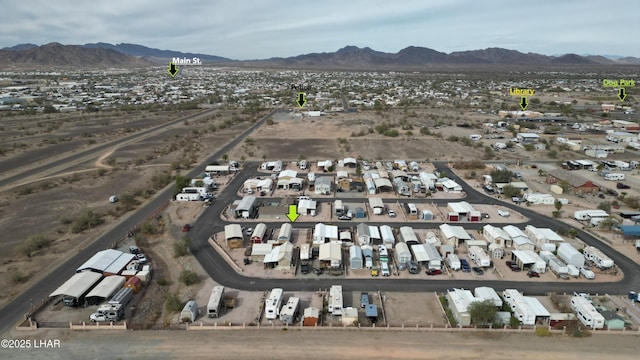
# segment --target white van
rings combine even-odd
[[[624,180],[625,178],[625,174],[619,173],[608,173],[610,174],[606,174],[604,177],[605,180],[615,181],[620,180]]]
[[[384,262],[382,262],[381,265],[381,270],[382,276],[390,276],[390,272],[388,263]]]

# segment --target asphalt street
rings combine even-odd
[[[625,274],[621,281],[613,283],[585,283],[545,282],[533,281],[529,282],[492,280],[446,280],[402,279],[395,278],[387,279],[350,279],[325,275],[310,279],[271,279],[246,277],[235,271],[208,243],[208,239],[211,234],[223,231],[225,225],[235,222],[221,220],[219,215],[229,203],[238,198],[235,194],[246,179],[258,175],[257,164],[247,164],[246,168],[234,178],[225,191],[215,203],[206,210],[197,222],[193,224],[191,251],[208,274],[218,282],[227,287],[245,290],[263,291],[279,286],[287,291],[309,291],[328,288],[332,285],[341,284],[346,291],[442,291],[454,287],[470,288],[480,286],[490,286],[497,290],[515,288],[528,294],[541,295],[551,292],[569,293],[574,292],[623,294],[632,289],[640,289],[640,280],[637,276],[640,266],[627,257],[579,229],[579,236],[585,243],[598,247],[611,257]],[[467,196],[464,200],[472,203],[496,203],[520,212],[530,219],[529,223],[539,227],[557,229],[568,225],[532,211],[525,207],[495,199],[475,190],[450,171],[448,176],[461,184]],[[451,201],[446,199],[400,199],[399,202],[414,202],[445,203]],[[423,229],[436,228],[442,223],[412,223],[411,227]],[[316,222],[294,222],[293,228],[313,228]],[[435,166],[440,169],[446,169],[446,162],[434,162]],[[244,227],[254,226],[261,221],[255,221],[250,223],[243,222]],[[372,225],[384,225],[389,223],[367,222]],[[494,224],[499,227],[505,224]]]
[[[0,310],[0,333],[4,333],[8,328],[14,326],[19,321],[24,320],[24,315],[29,312],[31,304],[36,304],[45,299],[59,286],[67,280],[74,274],[76,269],[97,252],[109,248],[114,241],[123,237],[131,229],[145,220],[164,203],[172,198],[175,183],[173,182],[162,190],[150,201],[135,212],[122,219],[120,223],[105,233],[93,242],[78,250],[77,254],[67,260],[61,266],[49,270],[50,272],[44,276],[33,286],[4,305]],[[274,109],[240,135],[225,145],[217,152],[204,161],[203,165],[194,169],[184,176],[194,177],[203,171],[205,165],[218,160],[265,122],[274,113],[280,110]]]
[[[528,294],[544,294],[551,291],[560,292],[580,292],[622,294],[630,290],[640,290],[639,265],[588,234],[579,230],[579,237],[587,244],[597,246],[611,257],[625,274],[623,280],[613,283],[584,283],[463,280],[385,279],[349,279],[322,275],[316,278],[296,279],[271,279],[246,277],[236,272],[208,243],[208,239],[211,234],[221,231],[228,222],[220,220],[220,213],[229,203],[238,198],[235,192],[248,177],[257,175],[257,167],[247,163],[246,169],[238,173],[227,188],[193,225],[191,251],[209,275],[218,283],[234,289],[262,291],[281,286],[287,291],[311,291],[341,283],[346,291],[395,291],[399,292],[418,291],[441,291],[453,287],[465,287],[490,286],[499,291],[508,288],[516,288]],[[45,298],[74,273],[76,268],[98,251],[108,248],[114,240],[122,237],[130,229],[143,221],[173,195],[174,186],[172,182],[153,199],[96,240],[82,249],[75,255],[40,279],[35,285],[6,304],[0,311],[0,331],[4,332],[23,318],[29,310],[31,302],[35,303]],[[540,227],[560,228],[567,225],[558,221],[536,213],[524,207],[494,199],[474,190],[448,170],[449,176],[460,183],[467,195],[465,200],[471,203],[494,203],[501,202],[501,206],[519,211],[531,219],[530,223]],[[279,110],[275,109],[207,159],[202,165],[194,169],[185,176],[193,177],[203,171],[206,164],[218,159],[247,137],[269,117]],[[440,223],[411,223],[414,228],[436,228]],[[314,222],[294,222],[293,227],[314,227]],[[424,201],[435,202],[448,200],[433,200],[407,199],[401,201],[419,202]],[[436,167],[440,169],[446,168],[446,162],[435,162]]]
[[[92,147],[73,154],[67,155],[33,168],[20,170],[21,163],[11,164],[5,164],[4,173],[15,172],[13,175],[0,180],[0,187],[5,186],[24,179],[25,175],[32,176],[35,174],[46,172],[62,165],[66,165],[82,158],[93,155],[96,158],[106,151],[126,142],[131,141],[172,125],[185,121],[200,117],[215,111],[217,109],[211,109],[176,119],[135,133],[131,135],[119,138],[115,140]]]

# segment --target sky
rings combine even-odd
[[[526,1],[504,0],[404,0],[400,1],[356,0],[293,1],[275,0],[263,1],[194,0],[188,1],[146,0],[73,1],[29,0],[7,2],[0,12],[0,48],[23,43],[45,44],[55,42],[69,45],[99,42],[140,44],[148,47],[214,55],[240,60],[286,57],[315,52],[333,52],[349,44],[394,53],[408,46],[428,47],[446,53],[495,47],[551,55],[571,53],[578,54],[640,56],[640,26],[636,17],[640,12],[640,0],[620,0],[610,3],[600,0],[548,0]]]

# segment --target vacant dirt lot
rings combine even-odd
[[[66,359],[165,358],[209,359],[215,353],[225,358],[242,359],[269,358],[273,359],[292,358],[393,359],[441,359],[445,358],[464,359],[555,359],[598,360],[610,357],[613,352],[616,359],[631,359],[637,357],[637,336],[631,335],[626,336],[601,334],[586,338],[570,338],[562,336],[538,337],[532,333],[510,334],[481,332],[449,333],[435,333],[415,331],[320,330],[301,331],[296,329],[284,331],[279,328],[272,330],[264,329],[259,330],[185,331],[160,332],[156,331],[136,332],[133,340],[132,333],[119,331],[85,332],[41,332],[37,335],[17,334],[15,338],[35,339],[60,339],[61,348],[3,350],[4,356],[23,359]]]
[[[179,123],[164,131],[108,151],[85,163],[68,168],[62,172],[42,179],[30,179],[29,183],[9,192],[0,193],[0,226],[6,234],[0,243],[0,286],[10,290],[0,294],[0,304],[11,297],[37,276],[45,264],[56,264],[64,260],[70,250],[95,239],[108,228],[123,211],[118,210],[122,203],[108,204],[108,197],[113,194],[133,194],[138,202],[142,203],[153,194],[151,178],[165,171],[172,177],[176,169],[185,169],[202,160],[246,128],[246,123],[232,123],[228,121],[235,112],[222,110],[194,123]],[[157,113],[126,116],[116,112],[110,116],[104,114],[40,117],[31,120],[22,118],[24,124],[3,119],[3,127],[17,130],[9,136],[3,132],[0,141],[18,141],[27,145],[14,147],[0,158],[0,164],[8,169],[20,169],[53,160],[62,154],[122,137],[181,116],[188,113]],[[70,230],[73,221],[87,208],[102,216],[103,223],[95,228],[74,234]],[[26,257],[17,247],[34,235],[42,235],[50,244],[32,252],[31,257]],[[58,136],[66,140],[40,142],[38,136],[54,139]],[[44,150],[51,156],[39,159],[35,152]],[[31,131],[26,128],[29,121],[36,123]],[[21,161],[21,156],[32,158],[32,162]],[[79,143],[78,147],[70,147],[74,143]]]

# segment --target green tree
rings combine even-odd
[[[124,211],[127,212],[135,209],[139,204],[139,203],[135,198],[135,197],[128,193],[120,194],[119,201]]]
[[[602,229],[611,230],[617,223],[616,219],[611,216],[609,216],[598,223],[598,227]]]
[[[488,299],[483,301],[475,302],[471,303],[468,307],[468,312],[471,317],[472,323],[476,325],[482,325],[493,324],[496,319],[497,308],[493,302],[493,300]]]
[[[177,175],[175,179],[175,189],[174,196],[179,193],[181,192],[184,187],[188,187],[190,183],[190,179],[186,177],[179,175]]]
[[[562,202],[561,202],[557,200],[556,200],[554,204],[555,207],[558,212],[561,212],[561,210],[563,206]]]
[[[506,183],[510,182],[511,178],[513,177],[513,173],[511,171],[504,169],[506,170],[494,170],[490,172],[490,174],[494,183]]]
[[[515,197],[519,197],[521,194],[521,190],[511,185],[507,185],[503,187],[502,192],[507,198]]]
[[[610,212],[611,210],[611,203],[607,201],[603,202],[601,202],[597,207],[598,209],[603,210],[607,212]]]

